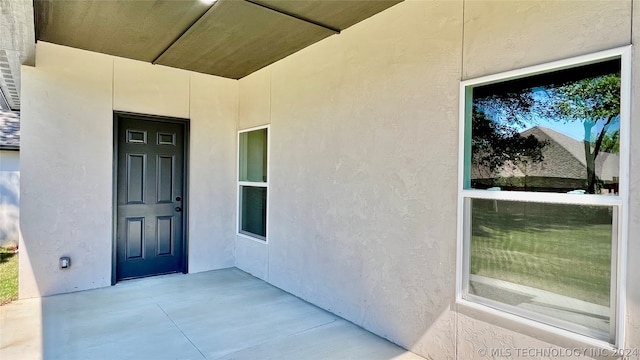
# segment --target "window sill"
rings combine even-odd
[[[237,234],[236,232],[237,237],[247,239],[267,246],[268,242],[267,238],[261,238],[249,235],[249,234],[242,233],[238,232]]]
[[[623,350],[623,345],[614,345],[606,341],[601,340],[560,328],[521,316],[497,309],[487,305],[461,298],[456,299],[457,312],[465,313],[465,310],[480,312],[489,318],[482,320],[491,324],[491,318],[497,318],[493,325],[509,329],[503,326],[501,320],[506,320],[518,325],[524,325],[532,329],[531,334],[523,333],[524,335],[533,336],[535,332],[543,332],[550,335],[559,336],[569,341],[578,343],[573,348],[583,349],[579,347],[592,347],[598,350],[617,352]],[[509,330],[520,332],[522,326],[517,329],[511,329]],[[550,342],[549,340],[540,339],[541,341]],[[556,345],[560,347],[564,346]]]

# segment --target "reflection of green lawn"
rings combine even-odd
[[[494,206],[502,208],[496,212],[490,200],[474,200],[472,221],[471,262],[471,273],[537,288],[568,296],[600,305],[609,306],[610,280],[611,224],[603,224],[601,211],[585,206],[557,205],[544,205],[527,214],[519,209],[509,208],[510,202],[498,202]],[[557,207],[564,207],[561,212]]]

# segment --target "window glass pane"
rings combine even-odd
[[[240,159],[239,169],[240,171],[239,177],[240,181],[267,182],[267,128],[253,131],[240,133],[239,145]]]
[[[620,112],[620,58],[597,63],[485,85],[468,88],[467,102],[471,102],[467,107],[467,142],[466,188],[506,190],[601,194],[617,194],[619,182]]]
[[[261,187],[241,186],[241,205],[241,232],[257,235],[264,239],[266,236],[266,218],[267,188]]]
[[[610,327],[610,297],[613,207],[607,206],[571,205],[471,199],[470,262],[469,293],[527,311],[584,326],[604,339],[608,339]]]

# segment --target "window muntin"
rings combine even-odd
[[[497,315],[502,314],[556,333],[603,346],[620,346],[624,338],[624,299],[618,296],[625,280],[624,264],[627,193],[628,155],[630,52],[628,47],[467,81],[461,83],[461,130],[459,208],[458,301],[483,309]],[[615,99],[608,99],[611,111],[599,114],[612,115],[605,135],[611,135],[609,148],[615,156],[614,175],[606,183],[598,173],[605,157],[602,152],[595,156],[596,180],[590,188],[586,175],[579,187],[569,176],[540,176],[543,185],[533,186],[527,173],[519,184],[511,172],[506,177],[504,167],[491,174],[494,179],[488,182],[478,174],[477,150],[493,148],[473,146],[483,137],[472,138],[479,125],[474,123],[474,107],[493,92],[507,101],[491,110],[491,115],[512,111],[508,106],[519,106],[520,99],[503,96],[516,90],[539,88],[545,84],[559,83],[571,86],[604,75],[610,75],[615,90],[609,92]],[[516,216],[516,205],[530,209],[539,208],[562,219],[567,233],[586,242],[583,247],[598,262],[598,267],[584,271],[597,271],[598,284],[589,293],[587,284],[578,292],[579,279],[572,278],[568,271],[549,284],[549,274],[543,263],[551,260],[543,257],[539,264],[530,264],[530,268],[545,269],[519,277],[515,268],[499,268],[500,260],[496,250],[509,257],[509,241],[499,241],[518,234],[522,243],[535,246],[540,214],[510,224],[526,227],[525,231],[504,225],[483,240],[477,231],[497,224],[490,222],[487,207],[496,206],[498,217]],[[504,116],[489,117],[497,125],[507,125],[506,133],[518,134],[559,118],[543,119],[539,115],[558,114],[558,108],[547,111],[538,103],[533,106],[536,115],[517,113],[520,117],[510,121]],[[531,293],[544,292],[557,300],[546,306],[529,307],[500,295],[487,284],[497,288],[510,286],[532,299]],[[565,105],[564,114],[569,117],[553,125],[561,137],[578,131],[566,128],[569,123],[582,126],[582,135],[587,133],[585,123],[579,121],[576,108]],[[494,165],[510,165],[522,159],[530,160],[531,153],[513,151],[495,155],[488,151],[488,161],[494,161]],[[570,213],[590,209],[603,216],[592,224],[585,218],[582,225],[571,219]],[[589,311],[574,317],[569,308],[552,310],[563,298],[567,304],[581,301]],[[582,141],[582,168],[586,174],[586,147],[593,154],[596,144],[574,135],[574,140]],[[548,160],[544,169],[560,164],[554,173],[567,174],[567,157],[557,157],[556,161]],[[592,226],[600,226],[599,241],[579,235],[583,230]],[[582,98],[595,103],[599,98],[585,90]],[[591,129],[602,130],[606,121],[593,121]],[[573,290],[559,289],[568,281],[573,281]],[[487,244],[492,244],[494,254],[488,253]],[[608,279],[610,292],[604,293],[607,283],[604,279]],[[569,260],[580,266],[579,257]],[[516,138],[509,145],[523,143]]]
[[[238,133],[238,221],[237,230],[240,235],[267,242],[268,178],[268,153],[269,131],[268,125],[256,128],[243,130]]]

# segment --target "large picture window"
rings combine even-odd
[[[268,126],[239,131],[238,139],[239,148],[238,175],[238,234],[264,241],[267,241],[267,211],[268,189]]]
[[[621,264],[625,245],[623,230],[626,225],[629,107],[629,49],[624,48],[463,82],[461,86],[461,129],[459,211],[459,260],[458,299],[462,302],[524,319],[528,322],[613,346],[621,346],[623,300],[618,296],[624,275]]]

